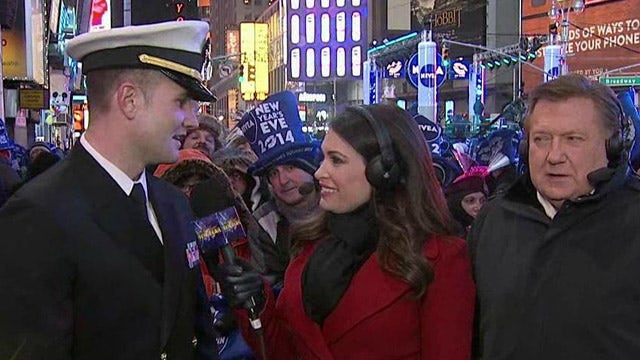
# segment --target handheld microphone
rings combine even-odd
[[[225,262],[234,264],[236,257],[234,250],[229,241],[247,236],[235,208],[234,195],[228,183],[214,177],[195,186],[190,199],[190,203],[196,217],[196,227],[203,259],[208,260],[211,255],[215,254],[215,250],[219,250]],[[261,329],[262,325],[256,307],[256,300],[252,297],[245,306],[248,310],[251,325],[254,330]],[[205,261],[208,265],[210,261]]]
[[[298,189],[299,194],[305,196],[312,193],[315,189],[315,184],[312,182],[306,182],[302,184],[301,184]]]

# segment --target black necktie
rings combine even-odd
[[[149,220],[147,209],[145,191],[141,183],[135,183],[129,197],[132,201],[135,214],[140,217],[139,221],[144,221],[140,225],[135,227],[137,236],[133,245],[136,249],[138,256],[149,270],[150,270],[161,284],[163,282],[164,274],[164,264],[163,247],[159,240],[157,235]]]
[[[145,192],[143,187],[141,183],[135,183],[131,192],[130,197],[134,202],[136,207],[137,212],[142,215],[144,219],[148,220],[148,216],[147,209]]]

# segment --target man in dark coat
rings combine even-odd
[[[506,359],[634,359],[640,357],[640,243],[640,180],[629,172],[627,161],[631,133],[615,95],[609,88],[577,75],[567,75],[541,85],[533,92],[525,122],[526,138],[523,157],[528,160],[528,171],[508,191],[485,206],[474,223],[470,237],[479,302],[479,337],[483,358],[495,360]]]
[[[201,52],[210,26],[200,21],[184,21],[115,29],[81,35],[68,43],[67,50],[70,56],[83,62],[91,111],[91,124],[69,156],[54,168],[23,186],[0,211],[2,238],[0,242],[0,359],[188,359],[217,357],[203,298],[197,296],[199,268],[191,211],[185,197],[170,185],[144,173],[146,164],[177,161],[179,147],[188,127],[197,126],[197,101],[214,101],[213,95],[202,85],[200,73],[204,59]]]

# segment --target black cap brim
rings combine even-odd
[[[196,101],[209,102],[213,102],[217,101],[217,99],[210,90],[205,87],[203,83],[192,77],[166,69],[159,68],[160,71],[166,76],[187,90],[189,95]]]

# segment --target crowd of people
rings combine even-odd
[[[444,182],[412,114],[392,104],[345,107],[330,123],[321,143],[304,135],[293,93],[275,93],[242,117],[234,131],[227,131],[212,117],[198,114],[198,101],[215,101],[215,96],[201,83],[202,50],[209,28],[205,22],[185,21],[131,27],[81,35],[68,43],[68,55],[84,63],[92,123],[66,157],[41,142],[31,147],[29,169],[21,179],[12,167],[0,126],[0,266],[0,358],[23,359],[377,359],[629,359],[640,357],[640,282],[633,276],[640,267],[640,226],[636,220],[640,205],[640,180],[628,163],[633,141],[633,127],[612,89],[577,75],[562,76],[538,86],[530,96],[519,157],[526,162],[524,174],[516,175],[513,162],[501,158],[499,166],[468,163],[452,181]],[[243,235],[230,241],[226,236],[214,250],[194,230],[194,221],[230,208],[237,212]],[[259,123],[276,119],[279,127]]]

